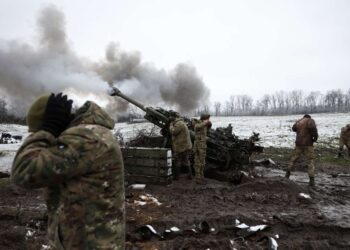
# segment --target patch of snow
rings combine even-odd
[[[154,203],[158,205],[158,206],[162,204],[162,203],[159,202],[156,198],[149,194],[145,194],[147,195],[140,195],[139,198],[144,201],[149,201]]]
[[[146,184],[134,184],[129,186],[131,189],[140,190],[145,188],[146,186]]]
[[[267,226],[268,225],[258,225],[256,226],[252,226],[248,228],[248,231],[251,232],[261,231],[265,229]]]
[[[147,204],[146,202],[140,201],[135,200],[134,203],[137,205],[143,206]]]
[[[236,227],[241,229],[245,229],[250,227],[244,223],[237,225]]]
[[[35,232],[32,230],[28,229],[28,231],[27,231],[25,236],[27,240],[28,239],[31,238],[31,236],[32,238]]]
[[[174,232],[178,232],[181,230],[179,228],[175,227],[171,227],[170,230]]]
[[[276,240],[272,237],[269,237],[270,244],[271,248],[269,249],[273,250],[277,250],[278,246],[278,244]]]
[[[150,231],[154,234],[158,234],[156,230],[150,225],[145,225],[146,227],[150,229]]]
[[[303,193],[299,193],[299,196],[307,199],[311,199],[311,196],[307,194]]]

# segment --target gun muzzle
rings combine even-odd
[[[108,90],[108,94],[111,96],[119,96],[121,92],[118,88],[114,87],[110,87],[112,88]]]

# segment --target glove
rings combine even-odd
[[[51,133],[57,138],[68,126],[72,119],[71,111],[73,100],[68,100],[67,95],[62,96],[62,93],[57,94],[56,96],[52,93],[49,98],[46,107],[41,127],[40,129],[47,131]]]
[[[208,129],[211,129],[212,125],[211,121],[207,121],[207,125],[206,123]]]

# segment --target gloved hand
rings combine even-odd
[[[72,105],[73,101],[68,99],[66,95],[62,96],[62,93],[57,94],[56,96],[52,93],[49,98],[47,103],[45,112],[43,118],[42,124],[40,129],[47,131],[51,133],[57,138],[68,126],[72,119],[71,113]]]
[[[212,125],[211,121],[207,120],[206,124],[208,129],[211,129]]]

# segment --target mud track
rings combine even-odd
[[[254,166],[255,177],[244,177],[243,182],[239,185],[208,179],[207,185],[197,185],[183,177],[169,186],[147,185],[144,190],[126,189],[126,210],[127,216],[126,249],[268,249],[269,239],[274,238],[278,245],[278,249],[350,249],[350,159],[339,162],[322,161],[317,163],[316,188],[309,188],[306,169],[302,166],[298,167],[289,180],[283,178],[286,161],[285,153],[277,150],[258,157],[271,157],[277,165]],[[10,185],[7,178],[1,178],[0,183],[0,249],[46,249],[46,227],[47,221],[42,190],[27,191],[16,188]],[[262,231],[253,232],[238,228],[243,222],[248,226],[267,225]],[[151,225],[158,235],[150,232],[144,225]]]

